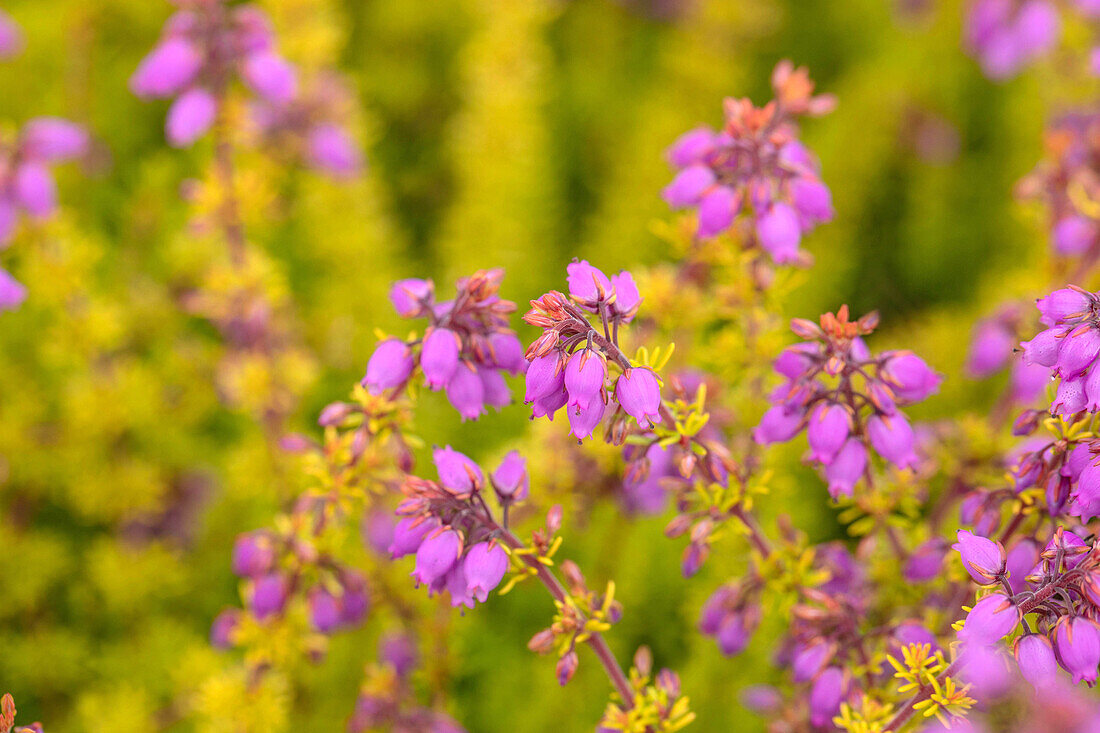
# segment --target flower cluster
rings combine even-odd
[[[448,447],[434,450],[433,457],[439,480],[434,482],[409,475],[402,487],[405,498],[397,508],[397,514],[402,518],[395,527],[390,552],[393,559],[415,554],[415,568],[412,574],[417,583],[427,586],[429,596],[447,590],[452,605],[473,608],[477,601],[485,602],[490,592],[500,585],[509,567],[509,554],[502,542],[504,528],[497,524],[484,501],[483,491],[487,486],[482,469],[467,456]],[[492,487],[502,507],[506,508],[526,497],[528,484],[525,460],[513,451],[490,476]]]
[[[1060,117],[1046,133],[1044,145],[1046,156],[1018,185],[1017,193],[1021,198],[1039,200],[1045,204],[1050,220],[1050,235],[1054,252],[1061,257],[1079,258],[1082,262],[1091,263],[1100,255],[1100,214],[1092,204],[1100,195],[1100,115],[1087,112],[1074,112]]]
[[[358,572],[342,566],[333,559],[319,555],[316,549],[290,535],[281,536],[270,530],[259,530],[239,536],[233,548],[232,564],[233,572],[246,581],[246,607],[253,620],[262,623],[281,616],[294,594],[304,597],[312,629],[322,634],[330,634],[341,629],[357,627],[365,619],[370,606],[369,594],[365,580]],[[234,645],[234,634],[242,620],[242,611],[228,608],[218,616],[211,629],[211,642],[215,647],[226,648]]]
[[[166,137],[172,145],[185,148],[204,135],[214,123],[228,86],[235,76],[239,76],[256,94],[274,104],[284,104],[296,96],[298,83],[296,70],[274,50],[274,36],[270,21],[265,12],[255,5],[228,6],[223,0],[183,0],[178,11],[167,20],[159,43],[142,61],[130,80],[131,90],[141,98],[175,98],[166,119]]]
[[[364,165],[362,152],[345,127],[338,121],[346,118],[352,95],[344,80],[331,72],[319,76],[292,99],[284,101],[260,97],[251,104],[251,117],[268,149],[280,155],[289,155],[315,169],[339,178],[353,177],[361,171]]]
[[[799,248],[802,236],[820,223],[832,220],[833,210],[830,191],[820,179],[817,162],[797,138],[796,117],[803,115],[821,116],[832,110],[836,103],[830,95],[813,96],[813,84],[804,68],[795,69],[789,61],[782,61],[771,75],[775,99],[758,109],[749,99],[727,99],[725,103],[725,124],[720,132],[703,126],[680,136],[668,151],[669,162],[680,172],[661,194],[672,207],[698,207],[697,237],[712,238],[733,226],[740,213],[746,212],[745,241],[755,242],[778,263],[798,263],[806,259]]]
[[[1011,78],[1036,59],[1046,54],[1058,40],[1061,22],[1056,7],[1047,0],[975,0],[968,10],[965,27],[965,40],[968,51],[979,60],[983,71],[989,78],[999,80]],[[1091,3],[1087,0],[1079,0],[1077,4],[1084,10]]]
[[[16,726],[15,723],[16,710],[13,697],[9,694],[4,694],[0,701],[0,733],[42,733],[43,729],[42,724],[37,722],[31,724],[27,726]]]
[[[917,468],[916,437],[905,415],[897,408],[923,400],[935,392],[942,380],[920,357],[908,351],[889,351],[872,356],[862,337],[872,332],[878,321],[875,312],[850,322],[846,305],[835,314],[823,314],[818,325],[800,318],[792,322],[792,330],[807,341],[786,349],[775,362],[775,371],[788,380],[770,394],[771,407],[752,434],[758,444],[786,442],[805,429],[810,449],[810,461],[823,466],[831,496],[851,495],[858,480],[869,474],[868,451],[872,450],[899,468]]]
[[[1048,327],[1029,341],[1021,344],[1026,362],[1049,368],[1060,381],[1051,409],[1051,414],[1070,416],[1085,410],[1094,411],[1100,408],[1100,369],[1095,366],[1100,355],[1100,295],[1071,286],[1056,291],[1037,301],[1041,323]]]
[[[609,277],[585,260],[568,265],[569,297],[554,290],[531,302],[532,308],[523,316],[526,323],[543,329],[543,333],[525,350],[527,361],[525,402],[533,405],[533,418],[547,416],[551,421],[559,409],[566,406],[572,434],[579,440],[592,436],[596,428],[606,416],[610,434],[621,440],[627,428],[626,417],[633,418],[643,430],[661,419],[661,395],[658,375],[651,367],[635,365],[619,347],[619,328],[633,320],[641,300],[631,273],[624,271]],[[599,317],[599,327],[593,325],[589,318],[590,313]],[[614,381],[613,390],[608,388],[609,379]]]
[[[508,315],[516,309],[514,303],[500,298],[498,293],[503,271],[497,269],[477,272],[458,281],[456,298],[436,302],[432,280],[409,279],[396,282],[390,293],[391,302],[399,315],[408,318],[427,318],[429,322],[423,337],[407,341],[390,337],[379,343],[369,361],[362,384],[374,394],[404,389],[419,367],[425,383],[432,390],[445,390],[448,400],[464,419],[476,419],[486,412],[485,406],[503,407],[511,403],[511,394],[502,373],[520,374],[526,367],[522,345],[508,326]]]
[[[1013,644],[1015,659],[1024,678],[1038,689],[1056,681],[1059,665],[1071,675],[1074,683],[1095,683],[1100,665],[1100,627],[1094,619],[1100,607],[1100,557],[1089,542],[1059,526],[1050,541],[1038,556],[1034,567],[1018,571],[1025,576],[1013,578],[1008,555],[1001,543],[962,531],[956,545],[968,573],[980,585],[1000,588],[980,597],[958,629],[958,638],[964,643],[964,653],[980,655],[1024,624],[1024,634],[1016,638]]]

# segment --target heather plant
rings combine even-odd
[[[796,8],[783,3],[445,0],[420,6],[328,0],[178,0],[168,3],[45,0],[64,10],[62,24],[16,2],[0,19],[0,75],[27,105],[2,114],[27,123],[3,131],[0,222],[13,282],[3,286],[0,368],[10,386],[0,404],[0,528],[6,599],[0,606],[0,686],[54,730],[283,730],[420,731],[588,729],[637,733],[734,727],[769,731],[1090,731],[1100,719],[1093,687],[1100,667],[1100,554],[1093,529],[1100,510],[1100,320],[1093,110],[1075,96],[1040,141],[1029,80],[1007,81],[1040,57],[1082,45],[1088,2],[969,3],[967,47],[1002,87],[967,78],[950,13],[921,3]],[[82,76],[28,74],[17,64],[62,37]],[[882,44],[813,44],[859,23],[880,29]],[[775,60],[775,30],[814,70]],[[3,698],[0,731],[17,728],[12,697]],[[721,126],[700,126],[722,102]]]

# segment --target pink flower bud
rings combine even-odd
[[[672,208],[680,208],[690,206],[699,202],[705,191],[715,183],[716,179],[714,174],[710,167],[702,164],[696,164],[683,169],[676,176],[670,184],[663,189],[661,196]]]
[[[793,203],[799,214],[803,217],[813,222],[829,222],[834,215],[830,190],[822,182],[810,179],[798,178],[791,183],[791,195]]]
[[[681,135],[670,147],[667,152],[667,157],[670,163],[678,168],[682,168],[702,161],[713,151],[717,143],[717,134],[711,128],[696,128]]]
[[[431,586],[435,582],[441,580],[456,565],[462,550],[462,539],[456,531],[448,528],[436,531],[424,538],[416,552],[416,563],[412,577],[419,583]]]
[[[250,607],[253,614],[258,620],[263,620],[271,616],[281,613],[285,604],[287,595],[287,586],[286,579],[278,573],[271,573],[255,580],[250,599]]]
[[[413,370],[415,364],[411,351],[406,343],[398,339],[391,338],[380,342],[369,360],[366,373],[361,383],[373,394],[381,394],[383,391],[401,386],[407,381]]]
[[[197,86],[185,92],[177,98],[170,108],[166,121],[166,135],[170,144],[176,147],[187,147],[205,134],[213,124],[217,113],[217,101],[209,91]]]
[[[1014,646],[1014,654],[1022,676],[1032,685],[1037,688],[1041,688],[1055,681],[1057,677],[1058,666],[1050,640],[1047,636],[1038,634],[1027,634],[1016,639]]]
[[[567,363],[564,376],[565,386],[569,396],[567,405],[583,409],[590,407],[594,401],[602,401],[602,395],[607,374],[606,364],[601,354],[592,349],[582,348],[573,353]]]
[[[906,418],[900,413],[893,416],[872,416],[867,423],[867,433],[873,448],[884,458],[900,468],[917,468],[919,460],[915,452],[915,436]]]
[[[603,417],[605,406],[602,400],[596,399],[586,408],[570,408],[567,412],[571,428],[571,434],[580,441],[591,436]]]
[[[573,262],[567,265],[567,281],[570,294],[579,301],[587,303],[595,303],[599,298],[600,288],[605,293],[610,294],[612,288],[610,281],[604,273],[597,268],[589,264],[587,260]]]
[[[661,393],[657,377],[651,369],[644,367],[628,368],[619,378],[616,383],[615,393],[616,399],[624,410],[635,419],[642,428],[647,428],[653,423],[660,422]]]
[[[459,363],[460,341],[455,332],[445,328],[437,328],[432,330],[424,337],[420,359],[420,365],[427,384],[432,390],[437,390],[444,386],[456,372]]]
[[[756,221],[756,231],[761,247],[768,252],[776,263],[783,264],[797,261],[801,236],[801,230],[796,212],[788,205],[780,202],[775,204]]]
[[[433,518],[423,519],[416,517],[404,517],[394,526],[393,539],[388,549],[392,559],[397,559],[417,552],[425,536],[439,527],[439,522]]]
[[[829,484],[827,489],[834,500],[842,495],[851,496],[855,485],[863,476],[867,465],[867,453],[862,441],[851,437],[843,446],[830,464],[825,467],[825,477]]]
[[[293,66],[276,54],[269,50],[250,54],[245,60],[241,72],[244,79],[253,90],[271,102],[280,103],[289,102],[297,93],[297,76]]]
[[[486,413],[485,406],[485,389],[480,376],[465,363],[460,362],[446,385],[446,394],[449,402],[460,415],[463,421],[468,419],[474,420]]]
[[[339,125],[332,123],[320,123],[309,131],[306,144],[306,154],[309,164],[314,168],[326,171],[336,177],[347,178],[357,175],[363,168],[363,154],[347,131]]]
[[[529,481],[525,460],[521,454],[514,450],[506,455],[500,465],[491,475],[491,480],[494,488],[499,497],[512,501],[521,501],[527,498],[529,487]]]
[[[198,49],[186,39],[175,37],[167,40],[155,47],[141,62],[130,80],[130,88],[138,97],[169,97],[183,89],[193,81],[202,67],[204,60]]]
[[[989,585],[996,581],[1006,570],[1006,555],[1003,546],[999,543],[974,534],[967,530],[959,530],[957,534],[958,542],[951,548],[959,552],[965,567],[975,582],[981,585]]]
[[[471,459],[465,455],[453,449],[449,445],[443,448],[436,448],[433,452],[433,459],[441,482],[443,486],[459,493],[464,493],[474,491],[484,483],[484,478],[480,467]]]
[[[845,682],[843,671],[836,667],[830,667],[821,672],[811,687],[809,702],[810,708],[810,720],[813,725],[822,728],[828,726],[839,709],[844,696]]]
[[[391,288],[389,295],[392,304],[396,312],[401,316],[406,318],[415,317],[423,314],[433,301],[434,291],[434,285],[431,280],[411,278],[395,282]]]
[[[1071,675],[1075,684],[1085,681],[1091,684],[1096,682],[1098,667],[1100,663],[1100,629],[1094,621],[1078,616],[1061,618],[1055,628],[1055,643],[1061,664]]]
[[[239,535],[235,542],[232,555],[232,570],[238,577],[256,577],[264,575],[271,571],[275,563],[275,548],[272,539],[266,532],[258,531]]]
[[[1071,288],[1064,288],[1055,291],[1043,298],[1037,300],[1036,304],[1041,316],[1040,320],[1044,325],[1053,326],[1073,316],[1088,312],[1091,302],[1087,295]]]
[[[851,419],[848,411],[844,406],[834,403],[822,403],[813,409],[807,425],[807,436],[813,459],[827,465],[831,462],[850,435],[851,427]]]
[[[783,405],[776,405],[769,409],[753,432],[753,438],[756,443],[763,445],[788,441],[798,433],[801,427],[803,416],[802,411],[790,411]]]
[[[698,211],[698,223],[696,235],[700,238],[705,239],[713,237],[723,232],[731,226],[741,206],[740,196],[733,190],[726,186],[714,186],[701,200]]]
[[[562,390],[564,385],[564,372],[558,352],[552,352],[546,356],[538,357],[531,361],[526,372],[526,378],[525,403],[531,403],[542,398],[554,395]]]
[[[23,303],[26,298],[27,294],[26,288],[12,277],[7,271],[0,269],[0,311],[5,310],[13,310],[19,307]]]
[[[500,584],[508,568],[508,555],[499,543],[481,542],[470,547],[463,561],[463,566],[469,594],[481,602],[486,602],[489,593]]]
[[[907,351],[893,352],[882,365],[881,374],[892,386],[899,400],[910,403],[919,401],[924,399],[937,391],[942,377],[933,371],[919,356]]]
[[[44,165],[33,162],[24,162],[16,169],[14,181],[14,192],[16,200],[33,218],[44,218],[50,216],[54,211],[57,205],[57,194],[55,182],[49,170]]]
[[[967,616],[962,629],[958,633],[958,639],[981,645],[992,645],[1015,629],[1019,621],[1019,610],[1003,593],[994,593],[983,598],[977,602]]]

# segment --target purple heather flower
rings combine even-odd
[[[1055,249],[1058,254],[1069,256],[1084,254],[1096,240],[1097,232],[1096,224],[1090,219],[1080,215],[1070,215],[1059,220],[1055,226],[1052,235]]]
[[[349,133],[340,125],[330,122],[324,122],[311,127],[306,140],[306,156],[310,165],[340,178],[353,177],[361,171],[364,165],[362,153]]]
[[[610,281],[604,273],[590,264],[585,260],[573,262],[567,266],[567,280],[570,294],[579,301],[586,303],[595,303],[600,297],[600,291],[606,294],[610,294],[612,287]]]
[[[436,390],[443,388],[455,373],[458,367],[460,350],[460,340],[454,332],[445,328],[438,328],[430,331],[425,337],[423,341],[420,359],[420,366],[425,378],[426,383],[431,389]]]
[[[472,492],[485,483],[481,469],[472,459],[448,446],[441,448],[436,448],[433,452],[433,459],[442,485],[451,490],[460,493]]]
[[[580,441],[591,436],[602,418],[606,407],[602,400],[596,399],[587,407],[583,408],[569,409],[567,413],[571,428],[571,434]]]
[[[1041,315],[1040,320],[1044,325],[1053,326],[1062,321],[1073,319],[1088,314],[1092,300],[1088,294],[1073,288],[1064,288],[1055,291],[1043,298],[1037,299],[1036,303]]]
[[[535,358],[530,363],[526,372],[526,381],[525,402],[529,404],[545,397],[556,396],[564,387],[564,370],[557,353],[553,352],[545,356]]]
[[[79,158],[87,153],[90,142],[89,134],[82,125],[58,117],[41,117],[28,121],[21,134],[24,155],[32,159],[47,162],[62,162]]]
[[[345,578],[344,592],[340,600],[340,624],[344,626],[355,626],[361,623],[365,618],[370,606],[370,602],[365,583],[361,578],[357,578],[352,582]]]
[[[522,455],[514,450],[507,453],[500,465],[491,475],[491,482],[497,494],[502,500],[511,501],[522,501],[527,498],[529,489],[529,479],[526,465],[526,461]]]
[[[310,623],[316,630],[324,634],[330,633],[340,625],[340,605],[336,598],[325,588],[318,586],[309,591],[308,599]]]
[[[633,319],[633,315],[642,300],[632,275],[628,271],[623,271],[610,277],[611,283],[615,293],[615,301],[612,305],[612,310],[615,315],[621,318],[623,322],[628,323]]]
[[[753,440],[761,445],[788,441],[796,435],[802,427],[802,412],[789,411],[784,405],[776,405],[767,411],[753,432]]]
[[[815,345],[805,343],[789,347],[780,354],[773,363],[774,370],[781,375],[791,380],[797,380],[811,368],[814,362],[813,357],[818,351]]]
[[[412,576],[420,583],[431,586],[443,578],[456,564],[461,554],[462,548],[462,538],[455,530],[447,528],[436,531],[424,538],[417,550],[415,568]]]
[[[699,202],[703,195],[716,181],[715,175],[709,166],[701,164],[697,164],[682,169],[668,186],[663,189],[662,197],[671,207],[680,208],[694,205]]]
[[[1052,645],[1048,637],[1040,634],[1027,634],[1016,639],[1014,646],[1014,654],[1022,676],[1032,685],[1037,688],[1045,687],[1057,678],[1058,666]]]
[[[532,418],[546,417],[552,421],[557,411],[566,405],[568,397],[564,387],[560,387],[554,392],[535,401],[533,405]]]
[[[412,374],[415,364],[411,351],[406,343],[398,339],[390,338],[379,343],[369,361],[362,383],[372,394],[380,394],[386,390],[398,387],[404,384]]]
[[[486,602],[489,593],[499,585],[507,571],[508,565],[508,555],[500,544],[495,542],[481,542],[470,547],[462,563],[464,571],[469,594],[481,602]]]
[[[464,421],[468,419],[474,420],[486,413],[485,406],[485,391],[483,383],[477,372],[470,368],[468,364],[461,362],[458,366],[446,384],[446,394],[449,402],[460,415]]]
[[[915,435],[906,418],[900,414],[892,416],[873,415],[867,422],[867,433],[873,448],[884,458],[900,468],[916,468],[919,463],[915,450]]]
[[[217,99],[208,91],[200,87],[195,87],[181,94],[170,107],[166,121],[166,135],[170,144],[176,147],[187,147],[207,132],[214,122],[217,111]]]
[[[270,50],[251,54],[245,59],[241,70],[243,78],[256,92],[270,101],[278,103],[285,103],[292,99],[297,91],[297,76],[293,66]]]
[[[806,682],[817,676],[824,666],[830,662],[835,652],[833,646],[823,641],[819,641],[799,649],[794,655],[792,661],[793,678],[795,682]]]
[[[16,200],[30,216],[37,218],[44,218],[50,216],[54,211],[57,205],[57,195],[56,186],[52,175],[45,165],[33,162],[24,162],[16,168],[13,185]]]
[[[942,567],[947,547],[945,542],[940,538],[932,538],[919,545],[910,555],[904,567],[903,574],[906,580],[913,583],[926,582],[938,576]]]
[[[502,408],[511,404],[512,400],[511,392],[501,372],[493,368],[478,365],[476,372],[482,386],[483,402],[487,405],[498,408]]]
[[[1011,0],[978,0],[972,5],[966,20],[966,43],[971,53],[977,57],[985,74],[992,79],[1001,80],[1013,77],[1036,58],[1046,53],[1056,41],[1060,30],[1059,17],[1054,7],[1045,0],[1029,0],[1019,5]]]
[[[959,530],[957,534],[958,541],[952,548],[959,552],[965,567],[975,582],[981,585],[989,585],[995,582],[1006,570],[1006,554],[1003,546],[999,543],[974,534],[966,530]]]
[[[1097,673],[1100,662],[1100,627],[1094,621],[1078,616],[1061,618],[1055,628],[1055,644],[1061,665],[1070,673],[1075,684],[1085,681],[1091,684],[1097,682]]]
[[[1040,365],[1026,363],[1021,355],[1014,359],[1012,367],[1010,386],[1012,399],[1018,404],[1029,404],[1034,402],[1043,392],[1051,379],[1050,370]],[[1094,389],[1095,393],[1100,394],[1100,389]]]
[[[524,372],[528,368],[522,344],[514,333],[497,331],[489,336],[489,344],[492,351],[493,365],[514,375]]]
[[[263,620],[271,616],[281,613],[285,604],[287,596],[287,583],[285,578],[277,573],[270,573],[255,580],[250,598],[250,607],[253,614],[258,620]]]
[[[135,95],[146,98],[169,97],[181,91],[194,80],[203,64],[202,54],[193,44],[182,38],[174,37],[166,40],[154,48],[141,62],[130,80],[130,86]]]
[[[0,268],[0,310],[13,310],[19,307],[23,303],[26,298],[27,294],[26,288],[12,277],[8,272]]]
[[[910,352],[902,351],[890,355],[883,365],[882,374],[892,386],[899,400],[905,402],[915,402],[923,400],[936,392],[943,378],[935,372],[918,356]]]
[[[210,644],[219,649],[227,649],[233,646],[232,637],[240,622],[241,613],[239,609],[231,608],[222,611],[215,619],[212,625],[210,633]]]
[[[807,438],[814,460],[827,465],[832,462],[836,454],[848,439],[851,431],[851,421],[849,412],[844,406],[836,403],[822,403],[816,407],[810,416],[807,427]]]
[[[683,168],[704,160],[716,148],[718,135],[711,128],[701,127],[687,132],[680,136],[667,151],[667,157],[670,163],[679,168]]]
[[[648,367],[638,367],[626,370],[617,380],[615,390],[615,397],[625,412],[635,418],[642,428],[648,428],[653,423],[660,422],[661,392],[656,374]]]
[[[436,585],[429,587],[429,595],[433,595],[433,591],[445,589],[451,597],[451,603],[452,607],[464,606],[471,609],[475,607],[475,601],[470,592],[466,578],[463,564],[460,560],[446,574],[442,581],[442,586]]]
[[[829,222],[834,215],[830,190],[822,182],[810,179],[800,178],[794,180],[791,186],[791,194],[795,208],[802,217],[812,222]]]
[[[399,677],[405,677],[415,668],[418,662],[418,657],[414,638],[407,634],[401,633],[385,633],[379,640],[379,650],[378,655],[381,660],[391,666]]]
[[[862,442],[853,438],[845,442],[830,464],[825,467],[825,476],[828,483],[828,491],[834,500],[842,495],[851,496],[855,485],[863,475],[867,466],[867,452]]]
[[[700,238],[709,238],[717,235],[728,229],[732,224],[741,207],[741,201],[739,195],[733,190],[726,186],[714,186],[701,200],[698,212],[698,223],[696,235]]]
[[[440,526],[435,519],[422,519],[415,517],[406,517],[399,520],[394,529],[393,540],[388,550],[392,559],[397,559],[417,552],[424,538],[431,532]]]
[[[567,404],[571,408],[575,407],[579,410],[589,409],[594,401],[602,401],[602,395],[607,374],[606,364],[601,354],[593,349],[583,348],[573,353],[566,365],[564,376],[566,390],[569,396]]]
[[[760,244],[772,257],[777,264],[795,263],[798,259],[801,230],[797,214],[793,208],[783,203],[775,203],[765,214],[756,220],[756,231]]]
[[[361,524],[361,533],[364,545],[380,555],[387,554],[394,541],[396,520],[391,512],[383,509],[373,509],[364,514]]]
[[[809,699],[811,723],[815,726],[824,728],[829,725],[833,717],[839,710],[840,705],[844,697],[845,680],[843,671],[837,667],[827,667],[817,678],[812,685]]]
[[[426,308],[430,306],[434,298],[434,283],[430,280],[411,278],[395,282],[391,288],[389,294],[390,300],[396,312],[401,316],[407,318],[423,315]]]
[[[748,627],[744,613],[732,613],[726,615],[722,620],[715,635],[720,651],[724,656],[735,656],[745,649],[752,636],[752,629]]]
[[[1015,346],[1015,337],[1011,330],[1003,323],[996,319],[989,319],[979,323],[974,332],[969,351],[966,368],[968,375],[975,378],[984,378],[1000,370],[1008,361]]]
[[[968,614],[963,627],[958,633],[958,638],[969,643],[991,645],[1013,631],[1019,622],[1019,610],[1003,593],[994,593],[980,599]]]
[[[232,569],[235,575],[242,577],[258,577],[271,571],[274,566],[276,558],[273,544],[269,535],[262,531],[256,531],[239,535],[234,545],[232,556]]]

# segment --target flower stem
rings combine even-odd
[[[613,685],[628,709],[633,707],[633,688],[603,636],[597,632],[592,632],[588,639],[587,643],[600,661]],[[522,555],[523,560],[531,567],[535,569],[538,577],[556,601],[563,603],[567,601],[568,595],[558,579],[549,568],[530,555]],[[526,549],[526,545],[517,537],[508,530],[498,526],[497,528],[503,540],[513,549]]]

